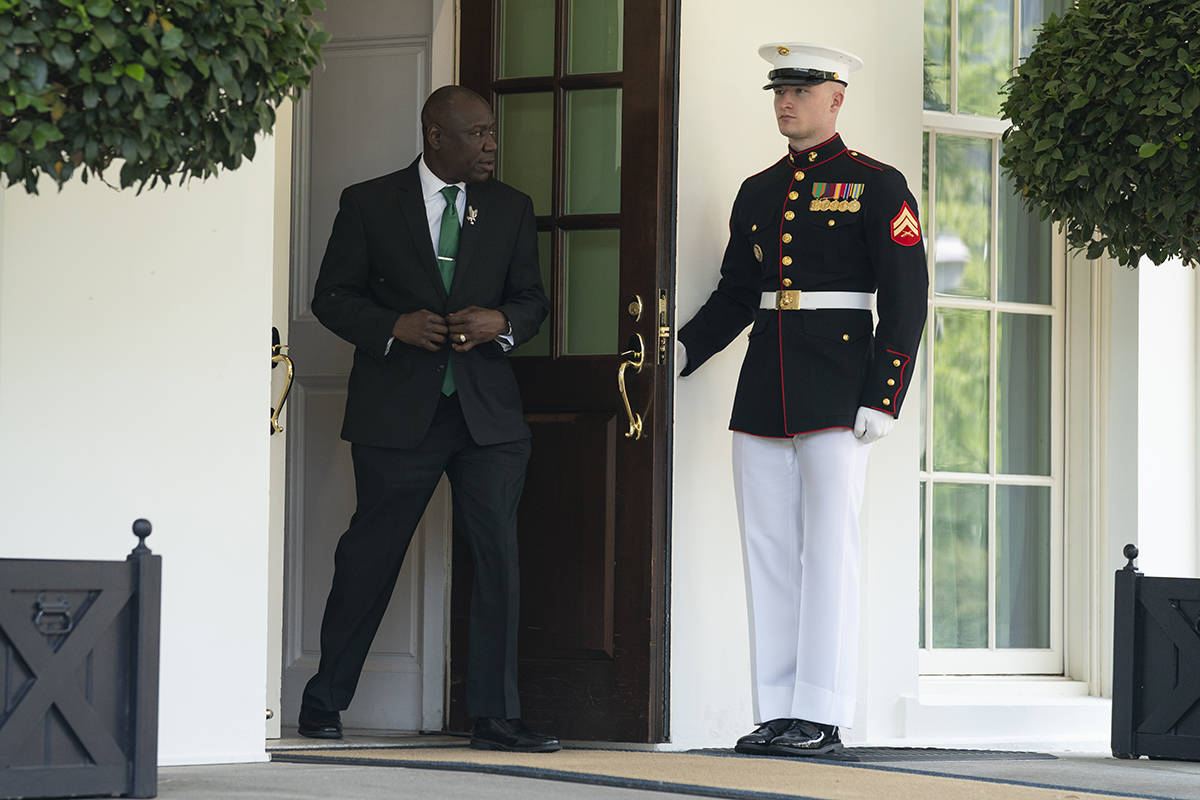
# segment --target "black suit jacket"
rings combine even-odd
[[[452,359],[457,392],[471,435],[478,444],[487,445],[529,437],[516,381],[505,353],[496,342],[482,344],[465,353],[454,352],[447,346],[435,353],[396,341],[384,355],[395,322],[400,314],[425,309],[444,315],[473,305],[502,311],[509,319],[517,346],[535,335],[550,309],[540,276],[533,209],[530,197],[496,180],[468,185],[466,199],[475,221],[464,220],[452,286],[448,294],[436,265],[416,161],[405,169],[345,188],[314,291],[311,310],[334,333],[356,346],[341,437],[355,443],[398,448],[414,447],[423,439],[436,409],[447,362]]]

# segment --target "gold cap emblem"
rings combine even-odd
[[[780,56],[784,56],[789,55],[791,51],[788,47],[782,46],[777,47],[777,51]]]

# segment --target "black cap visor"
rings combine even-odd
[[[785,68],[770,71],[768,75],[769,83],[762,88],[767,90],[783,86],[808,86],[815,85],[829,81],[834,81],[846,86],[846,82],[840,79],[839,73],[810,69]]]

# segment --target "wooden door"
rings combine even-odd
[[[295,725],[303,688],[318,666],[320,621],[332,579],[334,549],[354,510],[354,481],[349,446],[340,435],[353,347],[321,326],[308,307],[343,187],[407,166],[421,150],[419,112],[428,92],[430,19],[426,0],[406,0],[394,4],[334,3],[319,18],[333,37],[323,50],[323,64],[295,109],[293,149],[292,255],[287,342],[296,367],[295,381],[288,405],[282,706],[284,725]],[[449,490],[440,486],[415,534],[350,707],[342,716],[346,728],[411,731],[441,726],[444,716],[445,529],[449,515]]]
[[[553,310],[539,335],[512,354],[533,438],[533,451],[519,517],[521,572],[520,690],[525,721],[567,739],[658,742],[666,738],[667,472],[669,438],[669,331],[659,332],[669,323],[673,206],[675,4],[664,0],[462,0],[460,81],[492,101],[497,115],[500,147],[498,177],[532,195],[538,222],[541,267]],[[451,727],[466,728],[463,684],[470,563],[464,547],[456,547],[453,571]],[[639,434],[618,391],[618,370],[640,338],[646,355],[640,370],[624,368],[630,411],[642,419]]]

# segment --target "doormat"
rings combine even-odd
[[[377,749],[272,752],[271,761],[431,769],[471,772],[741,800],[872,800],[886,797],[949,800],[1095,800],[1135,796],[1122,793],[1099,793],[1075,788],[908,771],[894,767],[826,761],[759,757],[693,752],[659,752],[568,748],[552,754],[523,754],[473,750],[464,744],[458,747],[401,747]]]
[[[847,747],[841,754],[821,756],[822,760],[874,763],[905,762],[922,762],[926,761],[947,762],[995,760],[1010,761],[1045,760],[1058,760],[1051,754],[1023,751],[980,750],[922,747]],[[687,752],[705,755],[737,757],[747,757],[729,748],[695,749]],[[777,760],[776,756],[749,756]]]

